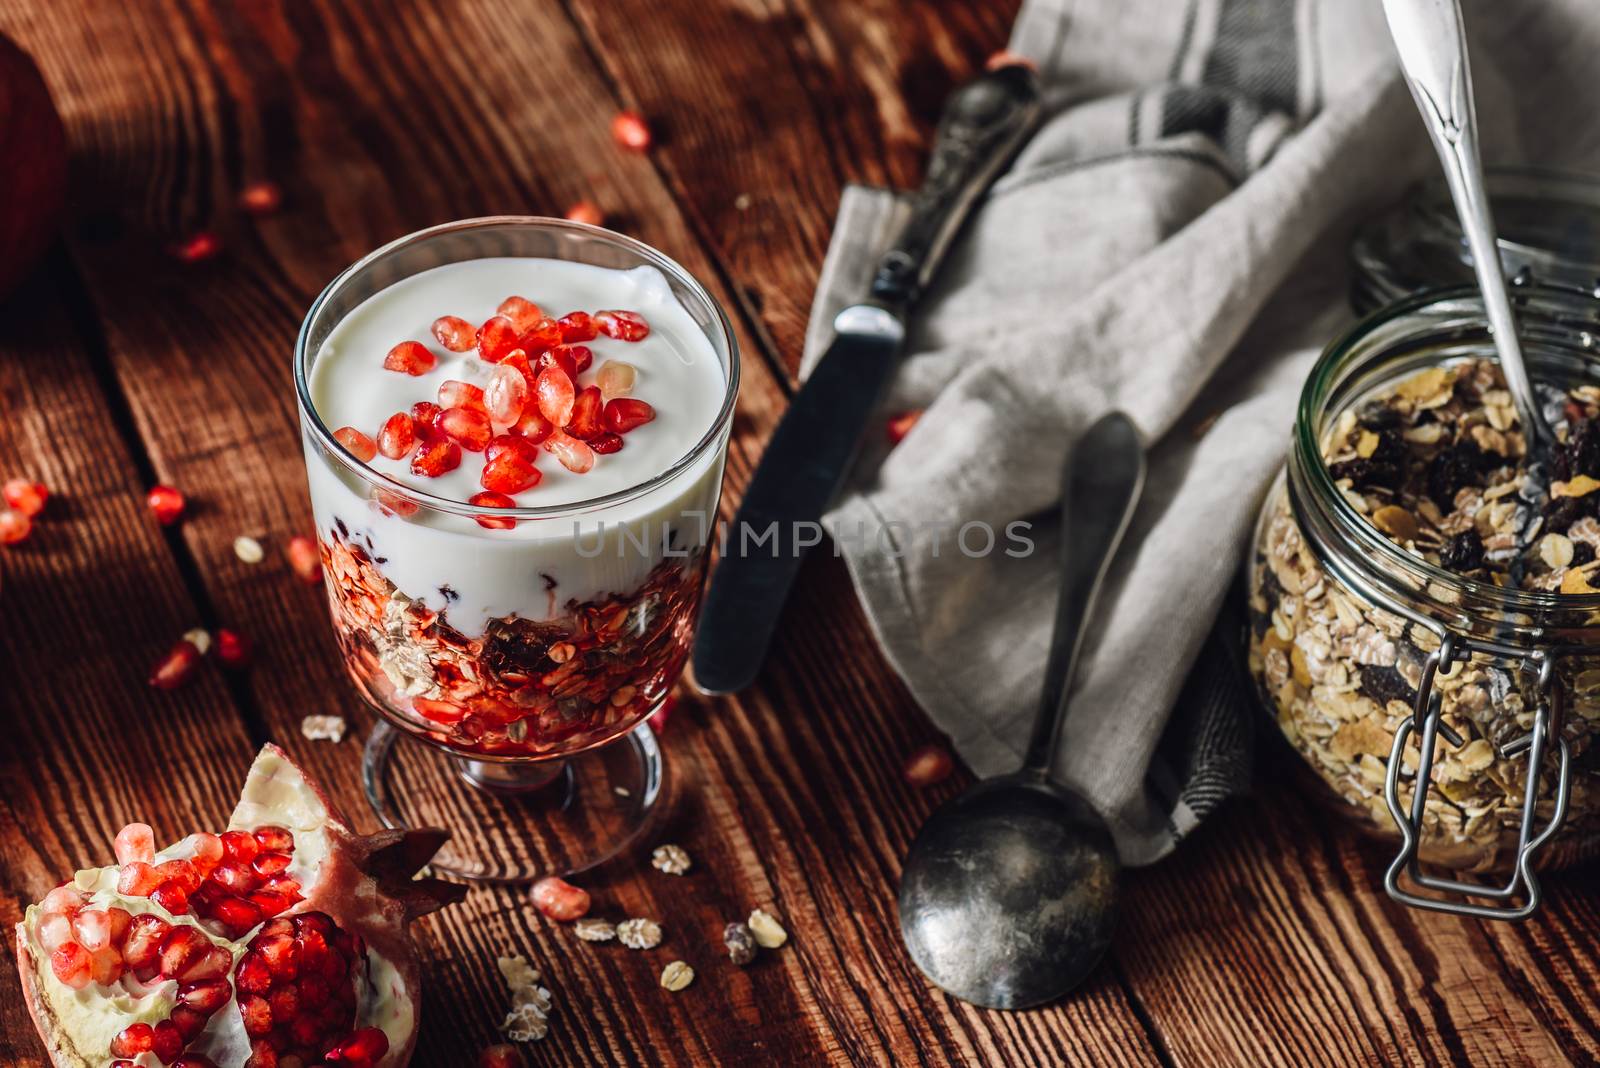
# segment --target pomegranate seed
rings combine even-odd
[[[496,309],[496,315],[504,317],[510,321],[518,334],[528,331],[545,316],[542,309],[536,304],[520,296],[513,295],[506,298]]]
[[[511,508],[516,506],[516,502],[504,493],[489,491],[474,494],[468,498],[468,503],[480,507]],[[475,516],[475,521],[482,527],[489,529],[511,529],[517,524],[510,518],[488,515]],[[488,469],[486,468],[484,477],[489,478]]]
[[[189,911],[188,894],[178,887],[170,884],[163,883],[155,888],[149,895],[149,899],[160,905],[173,915],[183,915]]]
[[[563,350],[572,361],[576,371],[580,373],[588,369],[593,364],[593,351],[588,346],[580,344],[563,346]]]
[[[180,858],[165,861],[155,866],[155,873],[162,883],[175,886],[186,894],[193,894],[200,886],[202,878],[196,868],[189,860]]]
[[[547,438],[556,428],[554,424],[543,416],[536,405],[529,405],[525,409],[521,417],[515,425],[509,431],[532,444],[538,444]]]
[[[224,850],[224,854],[228,861],[240,864],[248,864],[260,851],[260,844],[251,833],[239,830],[231,830],[223,833],[220,837]]]
[[[176,977],[186,983],[196,983],[219,979],[227,975],[232,967],[232,953],[225,947],[203,941]],[[217,904],[236,903],[241,899],[225,899]]]
[[[538,450],[535,443],[509,432],[498,435],[491,440],[485,451],[485,463],[491,462],[502,453],[509,450],[520,454],[531,464],[537,464]]]
[[[568,208],[564,215],[566,219],[597,227],[604,224],[604,215],[598,205],[591,201],[586,200],[577,202]]]
[[[592,451],[598,455],[607,455],[619,452],[624,448],[624,440],[618,435],[611,432],[604,432],[591,439],[588,443]]]
[[[53,973],[61,982],[74,989],[83,989],[90,981],[91,962],[89,953],[81,945],[68,941],[51,952],[50,961]]]
[[[652,406],[643,401],[632,398],[616,398],[606,403],[604,413],[606,427],[615,433],[624,434],[639,426],[652,421],[655,417],[655,412]]]
[[[420,447],[412,458],[410,468],[414,474],[429,477],[437,477],[457,468],[461,461],[461,447],[454,441],[442,437],[436,440],[426,442]]]
[[[886,436],[891,446],[897,445],[905,438],[922,414],[921,410],[910,410],[895,415],[889,418],[886,424]]]
[[[660,734],[666,726],[676,706],[677,700],[676,695],[669,694],[647,718],[646,722],[654,733]]]
[[[651,147],[652,141],[651,131],[645,119],[639,112],[632,110],[623,110],[612,119],[611,130],[614,140],[623,147],[640,152],[645,152]]]
[[[186,263],[196,263],[211,259],[221,251],[222,243],[217,235],[208,231],[199,231],[184,239],[174,246],[172,250],[175,257]]]
[[[347,426],[334,430],[333,437],[363,463],[369,462],[377,455],[377,446],[373,439],[355,428]]]
[[[389,1044],[385,1032],[375,1026],[358,1029],[350,1038],[326,1052],[325,1059],[329,1064],[347,1064],[361,1068],[370,1068],[388,1052]]]
[[[587,312],[579,310],[567,313],[557,321],[562,333],[562,340],[566,343],[584,342],[598,337],[598,326]]]
[[[254,1037],[260,1037],[270,1033],[272,1025],[270,1007],[266,999],[250,994],[239,998],[239,1005],[246,1033]],[[245,972],[241,971],[241,978]]]
[[[519,1050],[511,1044],[503,1043],[488,1047],[481,1051],[478,1061],[478,1068],[524,1068],[525,1062]]]
[[[175,1060],[183,1050],[183,1039],[175,1024],[168,1020],[163,1020],[154,1025],[154,1042],[152,1051],[163,1064],[169,1064]]]
[[[158,956],[161,976],[168,978],[180,977],[196,959],[211,947],[211,943],[196,927],[188,925],[173,925],[161,942]]]
[[[464,407],[445,408],[439,417],[437,425],[448,437],[465,449],[477,452],[483,451],[493,434],[490,417],[482,411]]]
[[[410,415],[402,412],[390,416],[381,427],[377,440],[377,450],[390,459],[399,460],[408,456],[416,444],[417,436],[413,420]]]
[[[201,657],[197,647],[187,640],[181,640],[174,645],[163,659],[156,664],[147,680],[150,686],[165,690],[174,689],[186,682]]]
[[[519,340],[519,346],[529,353],[542,352],[561,344],[563,339],[563,330],[555,319],[541,318],[522,334]]]
[[[258,854],[251,862],[251,868],[264,879],[279,874],[288,868],[292,858],[286,853],[277,851],[269,851]]]
[[[119,864],[128,864],[135,861],[140,861],[148,864],[152,862],[155,854],[153,830],[148,824],[134,822],[124,826],[114,838],[114,852]]]
[[[294,841],[292,833],[287,828],[275,825],[263,825],[254,831],[253,836],[260,849],[272,852],[285,853],[291,852],[294,847]]]
[[[609,402],[615,398],[629,395],[632,391],[636,378],[636,368],[631,364],[617,360],[608,360],[601,365],[596,373],[594,383],[601,391],[603,400]]]
[[[244,635],[230,629],[223,628],[218,630],[215,637],[217,657],[223,665],[232,668],[241,668],[249,663],[251,652],[251,643]]]
[[[563,922],[575,920],[585,915],[590,907],[590,895],[585,891],[557,877],[550,876],[540,879],[532,886],[530,895],[532,903],[537,910],[549,918]]]
[[[547,368],[554,368],[559,370],[575,383],[578,375],[577,363],[569,349],[563,346],[540,353],[537,359],[537,366],[540,373]]]
[[[373,502],[381,513],[406,518],[415,514],[419,509],[419,505],[400,495],[384,489],[374,489],[372,495]]]
[[[438,318],[431,325],[430,330],[434,338],[448,351],[460,353],[472,350],[477,342],[476,332],[469,322],[457,316],[446,315]]]
[[[427,435],[427,430],[431,429],[442,409],[439,405],[426,401],[419,401],[414,404],[410,410],[416,432],[419,439],[424,439]]]
[[[137,1022],[126,1027],[114,1037],[110,1045],[110,1052],[113,1056],[133,1058],[154,1049],[154,1029],[149,1023]]]
[[[248,900],[258,908],[264,917],[271,917],[276,916],[290,907],[294,902],[294,898],[289,895],[265,891],[257,891],[248,894]]]
[[[589,386],[579,392],[574,402],[571,417],[565,428],[569,434],[582,440],[591,440],[605,431],[601,416],[604,405],[600,391],[597,387]]]
[[[903,768],[903,776],[909,784],[919,787],[928,787],[943,781],[951,774],[954,768],[953,760],[947,749],[937,745],[928,745],[912,753],[907,759]]]
[[[544,442],[543,447],[554,455],[562,466],[575,473],[582,474],[590,470],[594,463],[594,453],[589,445],[568,435],[564,431],[556,430]]]
[[[245,898],[235,897],[227,897],[216,901],[210,917],[220,923],[230,938],[238,938],[259,924],[263,918],[261,911],[257,906]]]
[[[47,913],[41,915],[38,925],[38,938],[45,950],[52,950],[65,943],[72,940],[73,934],[72,920],[60,913]]]
[[[452,725],[460,721],[466,714],[466,710],[454,702],[421,698],[413,698],[412,703],[414,709],[422,716],[434,722],[446,725]]]
[[[486,464],[480,477],[480,483],[484,489],[496,494],[515,494],[529,489],[541,482],[542,474],[520,449],[504,451],[493,460]],[[471,503],[479,503],[474,499]]]
[[[258,880],[252,871],[245,866],[248,862],[234,860],[219,865],[210,876],[210,881],[229,893],[239,897],[257,888]]]
[[[139,969],[152,965],[157,959],[160,943],[164,940],[170,929],[170,925],[154,913],[145,913],[132,917],[130,928],[122,946],[125,961],[130,968]]]
[[[107,909],[106,913],[110,927],[110,945],[120,947],[126,937],[131,925],[132,915],[124,909],[114,906]]]
[[[557,427],[565,427],[570,420],[575,399],[575,393],[571,377],[558,367],[550,367],[541,371],[538,378],[536,392],[540,413]]]
[[[204,874],[208,874],[220,862],[224,855],[224,849],[219,836],[206,832],[197,832],[190,835],[186,840],[192,852],[192,863]],[[219,631],[219,635],[233,632]]]
[[[276,183],[264,179],[249,184],[240,190],[238,200],[240,208],[248,214],[259,217],[269,215],[277,211],[282,203],[283,195],[281,189]]]
[[[413,376],[420,376],[432,370],[436,366],[437,360],[433,352],[417,341],[407,340],[397,344],[388,352],[383,365],[385,369]]]
[[[74,913],[86,903],[86,897],[73,887],[65,884],[54,888],[45,896],[40,905],[42,912],[70,915]]]
[[[650,329],[646,320],[637,312],[621,310],[597,311],[594,316],[601,333],[612,338],[630,342],[639,342],[649,335]]]
[[[490,363],[497,363],[518,345],[518,332],[511,320],[502,315],[497,315],[485,321],[477,331],[476,340],[478,351],[481,358]]]
[[[30,535],[33,524],[31,519],[20,511],[8,510],[0,511],[0,544],[18,544]]]
[[[178,997],[183,1004],[205,1015],[213,1014],[230,1000],[232,991],[229,983],[224,979],[219,977],[196,980],[190,977],[185,986],[180,989]],[[224,964],[224,975],[231,962],[231,954],[228,954]]]
[[[178,520],[185,507],[185,497],[179,490],[167,485],[157,485],[148,492],[146,502],[160,525],[170,525]]]
[[[520,418],[529,394],[528,384],[520,369],[502,364],[491,374],[489,383],[484,390],[484,402],[490,418],[502,425],[513,425]]]
[[[29,518],[36,516],[43,508],[50,493],[44,484],[20,478],[14,478],[4,482],[3,493],[5,501],[14,509]]]
[[[439,387],[438,396],[440,410],[435,412],[430,422],[437,426],[442,411],[454,408],[463,408],[479,412],[487,413],[484,390],[473,384],[457,380],[447,380]]]
[[[292,569],[301,580],[310,586],[320,582],[322,566],[319,549],[315,540],[307,536],[291,536],[286,545],[286,555]]]
[[[536,380],[537,372],[532,366],[526,352],[520,348],[516,348],[503,359],[500,366],[515,368],[523,378],[526,386],[530,393],[534,387]]]
[[[132,861],[124,864],[120,869],[117,887],[119,893],[132,896],[148,896],[161,882],[150,863],[139,861]]]
[[[90,951],[90,968],[91,980],[96,984],[109,985],[116,983],[122,976],[126,969],[123,959],[115,947],[108,945],[95,950]]]
[[[109,917],[106,912],[93,909],[82,909],[71,920],[73,939],[86,950],[93,952],[111,945],[111,933]]]

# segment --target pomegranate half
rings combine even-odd
[[[420,1014],[420,974],[408,927],[412,919],[462,898],[465,887],[415,875],[444,843],[445,832],[429,829],[355,836],[315,784],[274,745],[259,752],[224,833],[199,832],[158,853],[144,824],[131,824],[116,837],[117,864],[82,871],[28,908],[16,931],[21,986],[35,1024],[56,1068],[316,1068],[399,1068],[411,1059]]]

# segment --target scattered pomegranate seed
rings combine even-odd
[[[516,502],[504,493],[489,491],[474,494],[468,498],[468,503],[476,506],[498,508],[511,508],[516,506]],[[486,515],[475,516],[475,521],[481,526],[487,529],[512,529],[515,525],[515,520],[505,517]]]
[[[445,437],[440,437],[436,439],[424,441],[412,458],[410,468],[414,474],[429,477],[438,477],[458,467],[461,462],[461,448],[456,442]],[[450,409],[454,411],[461,411],[464,409]]]
[[[359,460],[365,463],[374,459],[377,453],[377,445],[370,437],[353,427],[345,426],[334,431],[333,436]]]
[[[176,244],[172,250],[175,257],[186,263],[196,263],[211,259],[221,251],[222,244],[217,234],[207,231],[199,231]]]
[[[612,119],[611,130],[614,140],[623,147],[640,152],[646,152],[652,145],[652,133],[645,119],[639,112],[632,110],[623,110]]]
[[[558,324],[561,328],[564,342],[571,343],[592,340],[598,336],[598,328],[593,319],[588,313],[581,311],[572,311],[558,320]]]
[[[156,688],[166,690],[174,689],[183,684],[189,677],[200,658],[200,653],[193,643],[186,640],[179,640],[153,668],[148,680],[149,685]]]
[[[1037,67],[1034,61],[1023,55],[1007,50],[1001,50],[993,53],[986,59],[985,66],[985,71],[995,71],[1010,66],[1022,66],[1036,71]]]
[[[464,408],[486,413],[484,390],[473,384],[457,380],[447,380],[440,385],[438,399],[441,409]],[[430,422],[437,425],[439,420],[439,412],[435,412]]]
[[[476,452],[482,452],[493,435],[493,429],[489,416],[482,411],[465,407],[450,407],[442,410],[436,425],[451,439],[465,449]]]
[[[44,484],[20,478],[14,478],[5,482],[2,490],[5,501],[13,508],[28,518],[36,516],[44,507],[50,493]]]
[[[398,460],[407,457],[416,445],[417,435],[412,417],[406,413],[400,412],[389,417],[380,429],[377,441],[377,448],[386,458]]]
[[[568,347],[562,346],[539,353],[537,360],[537,368],[540,372],[548,368],[558,368],[567,378],[575,383],[579,372],[576,361]]]
[[[578,201],[566,210],[565,219],[594,226],[601,226],[604,222],[604,216],[599,206],[591,201]]]
[[[31,533],[33,522],[27,515],[19,511],[10,509],[0,512],[0,544],[17,544],[26,539]]]
[[[310,537],[301,535],[292,537],[286,543],[286,554],[292,569],[301,580],[308,584],[315,584],[321,580],[321,559],[316,541]]]
[[[537,371],[532,365],[526,352],[521,347],[513,350],[502,360],[500,365],[516,370],[523,378],[530,394],[536,383]]]
[[[579,919],[589,911],[591,901],[589,893],[557,877],[551,876],[540,879],[532,885],[530,895],[532,903],[536,909],[549,918],[562,922]]]
[[[604,432],[587,441],[591,450],[598,455],[608,455],[621,451],[625,443],[620,435],[610,432]]]
[[[891,446],[898,445],[907,435],[922,415],[922,411],[918,409],[899,413],[889,418],[886,424],[886,435]]]
[[[591,440],[606,431],[606,427],[602,420],[603,403],[600,390],[596,387],[590,386],[579,391],[573,405],[571,417],[565,428],[570,435],[585,441]]]
[[[578,344],[564,345],[562,349],[572,361],[576,371],[580,373],[588,369],[593,363],[593,350],[586,345]]]
[[[623,434],[654,420],[655,414],[653,407],[646,402],[633,398],[624,397],[614,399],[606,403],[604,410],[604,421],[607,428],[613,432]]]
[[[502,315],[496,315],[483,323],[478,330],[476,340],[480,357],[488,362],[497,363],[518,345],[518,332],[511,320]]]
[[[514,426],[510,428],[511,432],[534,444],[542,442],[556,429],[553,423],[544,417],[536,405],[529,405],[525,409],[521,417]]]
[[[119,864],[124,865],[137,861],[148,864],[153,861],[155,853],[153,830],[149,825],[135,822],[125,825],[114,838],[114,853]]]
[[[528,384],[522,372],[518,367],[502,364],[492,372],[489,383],[484,390],[484,402],[486,410],[493,421],[502,425],[513,425],[520,418],[529,394]]]
[[[538,353],[561,344],[563,339],[563,330],[555,319],[541,318],[522,334],[518,343],[527,353]]]
[[[556,430],[543,442],[543,447],[554,455],[562,466],[575,473],[582,474],[590,470],[595,462],[594,453],[588,444],[571,437],[561,430]]]
[[[466,714],[465,708],[453,702],[416,697],[412,699],[412,707],[421,715],[431,721],[445,725],[453,725],[462,720]]]
[[[373,500],[376,506],[384,513],[404,518],[414,515],[420,509],[418,504],[392,491],[377,488],[373,492]]]
[[[413,404],[410,410],[419,439],[425,438],[427,430],[433,427],[442,409],[438,404],[426,401],[420,401]]]
[[[417,341],[407,340],[397,344],[388,352],[383,365],[385,369],[413,376],[420,376],[432,370],[436,365],[437,359],[433,352]]]
[[[146,502],[160,525],[171,525],[180,517],[185,507],[185,497],[179,490],[167,485],[157,485],[148,492]]]
[[[621,310],[597,311],[594,318],[601,333],[608,337],[630,342],[639,342],[649,335],[650,329],[646,320],[637,312]]]
[[[557,427],[564,427],[570,421],[575,399],[575,393],[571,377],[558,367],[550,367],[541,371],[538,378],[536,391],[539,411]]]
[[[477,342],[477,333],[469,322],[457,316],[446,315],[438,318],[431,325],[431,333],[438,342],[449,351],[458,353],[469,351],[474,348]]]
[[[538,454],[536,443],[512,433],[503,433],[492,438],[484,453],[485,463],[492,462],[499,455],[508,450],[518,452],[531,464],[537,464]]]
[[[545,316],[542,309],[536,304],[520,296],[513,295],[506,298],[496,309],[496,314],[509,319],[519,335],[529,330]]]
[[[526,1062],[519,1050],[512,1044],[502,1043],[487,1047],[481,1051],[478,1061],[478,1068],[524,1068]]]
[[[676,706],[677,698],[675,694],[669,694],[648,717],[646,721],[652,731],[659,734],[664,730]]]
[[[903,775],[906,781],[915,787],[928,787],[943,781],[951,774],[954,768],[953,760],[947,749],[937,745],[928,745],[913,752],[907,759],[903,768]]]
[[[486,464],[480,477],[480,483],[485,489],[497,494],[514,494],[531,488],[541,482],[542,474],[521,451],[508,449]]]
[[[216,632],[215,640],[217,657],[221,663],[228,667],[237,668],[245,666],[250,661],[251,643],[245,636],[233,630],[222,628]]]
[[[269,215],[277,211],[282,204],[283,196],[281,188],[274,182],[263,180],[247,184],[238,194],[238,202],[241,209],[247,213],[258,217]]]
[[[601,390],[603,400],[609,402],[615,398],[629,395],[632,391],[636,378],[636,368],[631,364],[617,360],[608,360],[599,367],[593,383]]]

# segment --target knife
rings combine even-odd
[[[818,520],[844,482],[866,426],[882,400],[904,340],[907,315],[932,278],[970,210],[1019,149],[1037,122],[1042,108],[1037,78],[1029,68],[1014,64],[985,74],[951,95],[941,119],[924,183],[913,201],[911,216],[889,251],[880,260],[866,300],[842,310],[834,320],[835,338],[782,417],[743,497],[707,595],[693,651],[695,684],[708,693],[729,693],[746,687],[756,676],[809,541],[800,538],[799,524]]]

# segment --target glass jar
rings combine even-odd
[[[1600,595],[1566,595],[1502,587],[1457,575],[1414,555],[1385,537],[1338,487],[1323,460],[1323,447],[1342,414],[1424,368],[1493,356],[1481,302],[1473,288],[1432,290],[1395,302],[1355,325],[1325,350],[1302,392],[1287,467],[1268,494],[1257,523],[1248,564],[1249,668],[1267,709],[1332,797],[1402,845],[1386,881],[1391,894],[1414,905],[1495,916],[1526,916],[1538,903],[1534,866],[1566,866],[1596,854],[1600,842],[1600,750],[1590,744],[1600,713]],[[1535,380],[1568,385],[1600,382],[1600,303],[1583,293],[1533,286],[1516,292],[1525,351]],[[1509,881],[1493,886],[1430,875],[1418,861],[1462,872],[1506,874]]]

